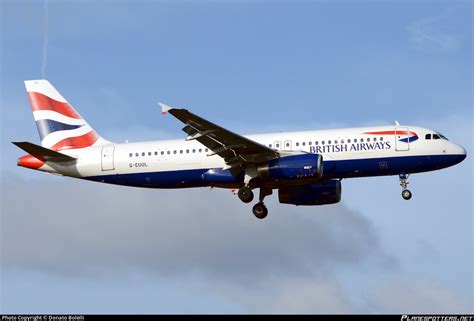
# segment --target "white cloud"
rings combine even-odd
[[[260,279],[268,273],[314,275],[330,269],[336,265],[351,265],[366,257],[385,257],[380,248],[376,233],[367,219],[342,205],[308,208],[279,205],[269,202],[270,212],[269,218],[262,222],[253,217],[250,206],[244,205],[228,191],[188,190],[184,191],[148,190],[110,186],[67,179],[54,178],[50,180],[29,182],[20,178],[8,176],[3,180],[2,229],[3,250],[2,254],[3,264],[42,269],[65,273],[79,274],[113,266],[135,267],[167,274],[174,274],[195,272],[220,278]]]
[[[369,296],[368,301],[374,306],[376,311],[386,313],[423,314],[457,314],[472,313],[474,309],[473,303],[466,296],[461,296],[432,280],[424,279],[419,280],[399,280],[392,283],[387,286],[372,290]]]
[[[243,294],[238,300],[244,306],[248,307],[251,313],[259,313],[293,314],[348,313],[354,313],[358,311],[348,299],[347,295],[338,282],[328,275],[327,278],[281,277],[277,278],[271,278],[268,284],[265,284],[258,293],[253,293],[253,295]],[[272,295],[265,295],[270,292]]]

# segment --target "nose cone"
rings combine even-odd
[[[458,146],[458,147],[460,151],[459,155],[462,156],[462,160],[464,160],[466,158],[467,154],[467,153],[464,147],[463,147],[459,145]]]
[[[454,146],[454,150],[453,154],[456,158],[456,164],[461,162],[466,158],[467,154],[465,148],[460,145],[455,144],[457,145]]]

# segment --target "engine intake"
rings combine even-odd
[[[303,205],[321,205],[338,203],[341,199],[342,192],[341,183],[339,180],[327,180],[312,184],[302,185],[283,187],[279,189],[279,202],[284,204]]]
[[[271,160],[265,165],[259,167],[258,170],[260,178],[283,179],[312,178],[322,176],[323,170],[323,163],[322,156],[318,154],[303,154],[299,155],[293,155]]]

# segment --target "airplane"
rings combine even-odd
[[[257,219],[264,219],[269,213],[263,199],[278,190],[279,203],[312,206],[338,203],[342,197],[341,180],[351,178],[397,175],[401,186],[403,199],[408,200],[413,196],[407,187],[409,174],[438,170],[458,164],[466,158],[466,150],[435,130],[399,124],[384,126],[259,134],[253,135],[240,135],[213,123],[183,108],[175,108],[159,103],[163,114],[170,114],[184,124],[183,130],[187,135],[186,139],[152,141],[129,143],[113,143],[101,137],[79,114],[47,80],[27,80],[25,85],[41,141],[41,146],[28,142],[11,142],[29,154],[18,158],[18,166],[50,173],[104,183],[147,188],[167,188],[215,187],[238,190],[237,195],[242,202],[249,203],[254,199],[254,190],[259,189],[258,201],[253,207],[253,213]]]

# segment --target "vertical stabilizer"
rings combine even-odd
[[[81,148],[89,147],[95,145],[105,145],[110,143],[100,137],[94,130],[66,100],[47,80],[27,80],[25,84],[40,137],[42,146],[53,150],[57,150]]]

